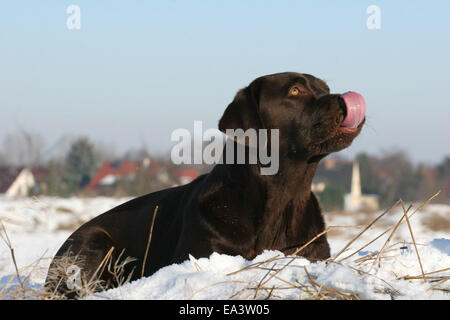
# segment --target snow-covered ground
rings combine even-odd
[[[326,213],[327,226],[340,226],[331,228],[328,237],[333,256],[340,254],[333,261],[312,263],[300,257],[286,257],[281,252],[267,251],[250,261],[237,257],[214,253],[208,258],[191,258],[183,263],[163,268],[150,277],[131,282],[121,287],[92,295],[88,299],[261,299],[268,297],[274,299],[332,298],[345,299],[353,298],[366,299],[449,299],[450,281],[446,282],[450,277],[450,206],[429,204],[409,218],[420,260],[421,266],[407,224],[404,220],[376,262],[377,254],[383,247],[393,228],[404,214],[400,205],[389,212],[340,253],[349,242],[382,212],[372,213]],[[47,197],[16,199],[0,197],[0,219],[7,232],[21,277],[28,287],[39,290],[43,283],[51,258],[70,233],[84,222],[105,211],[128,200],[101,197],[95,198],[72,198],[66,199]],[[16,273],[10,250],[5,241],[0,240],[0,298],[9,298],[8,292],[19,285],[15,277]],[[390,228],[388,232],[366,247],[361,248]],[[409,210],[409,215],[416,210],[418,203]]]

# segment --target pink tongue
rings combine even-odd
[[[346,118],[344,120],[341,124],[342,127],[352,128],[356,128],[365,118],[366,106],[364,99],[361,95],[355,92],[350,91],[341,95],[344,101],[346,106],[347,112]]]

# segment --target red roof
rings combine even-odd
[[[95,187],[99,184],[102,179],[109,175],[112,175],[121,177],[136,173],[139,167],[138,163],[127,161],[122,161],[118,167],[108,162],[104,162],[101,167],[96,174],[89,183],[86,188],[91,189]]]

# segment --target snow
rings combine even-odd
[[[214,253],[208,258],[191,259],[180,264],[175,264],[161,269],[150,277],[131,282],[119,288],[113,289],[88,297],[88,299],[245,299],[253,298],[263,299],[270,295],[274,299],[306,299],[311,297],[315,290],[309,281],[309,277],[319,284],[338,291],[343,294],[356,296],[362,299],[449,299],[448,295],[442,291],[429,289],[432,285],[421,280],[399,280],[400,276],[421,275],[414,249],[409,246],[405,249],[398,249],[394,258],[383,260],[381,267],[376,267],[371,274],[360,275],[355,268],[363,269],[352,261],[340,263],[312,263],[301,257],[287,257],[277,251],[266,251],[250,262],[239,256],[235,257],[222,254]],[[427,246],[420,251],[424,270],[426,272],[442,269],[443,265],[450,266],[450,257],[431,246]],[[268,261],[257,268],[243,269],[261,261]],[[263,282],[262,288],[258,292],[254,289]],[[268,268],[281,271],[268,273]],[[439,274],[449,276],[449,271]],[[283,268],[289,261],[293,261],[287,267]],[[276,260],[269,259],[276,257]]]
[[[444,253],[445,253],[448,255],[450,255],[450,240],[448,239],[441,238],[439,239],[435,239],[429,244],[432,246]]]
[[[86,297],[86,299],[301,299],[315,298],[404,299],[449,299],[449,286],[445,281],[450,275],[450,236],[448,227],[438,228],[430,222],[437,217],[441,219],[450,219],[450,206],[431,204],[413,215],[410,220],[421,264],[418,259],[416,249],[411,240],[411,235],[405,221],[399,228],[378,261],[374,263],[376,256],[383,247],[390,232],[361,250],[364,245],[398,222],[403,213],[400,207],[391,211],[354,242],[333,261],[312,263],[301,257],[286,256],[277,251],[265,251],[250,262],[241,257],[215,253],[207,258],[190,258],[182,263],[164,267],[151,276],[128,283],[120,287]],[[39,292],[42,287],[51,258],[74,229],[95,216],[128,200],[102,197],[92,198],[70,198],[66,199],[49,197],[15,199],[0,197],[0,221],[5,227],[12,246],[21,278],[27,287]],[[354,226],[365,226],[381,213],[370,214],[359,212],[355,213],[324,214],[328,226],[345,226],[331,230],[328,236],[333,256],[340,252],[363,228]],[[21,285],[17,277],[10,250],[4,241],[0,241],[0,299],[13,297],[6,292]],[[422,279],[422,268],[427,280]]]

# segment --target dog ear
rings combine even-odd
[[[238,91],[233,101],[229,104],[224,113],[219,121],[219,130],[225,133],[227,129],[234,129],[232,130],[242,129],[245,131],[250,128],[257,129],[263,128],[263,123],[259,111],[259,90],[260,84],[257,78],[247,87]]]

